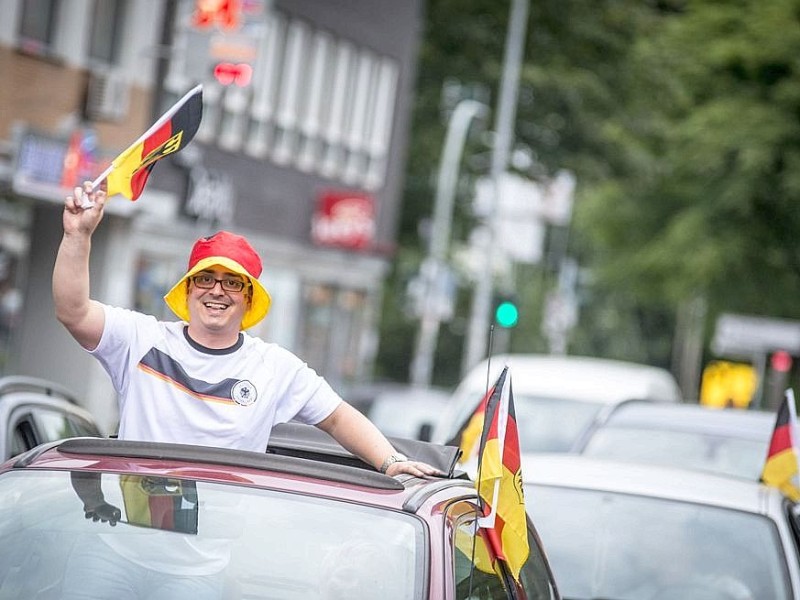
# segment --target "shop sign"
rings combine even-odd
[[[372,246],[375,238],[375,227],[374,201],[373,197],[367,194],[352,192],[329,191],[321,194],[318,200],[316,210],[312,219],[311,235],[312,239],[317,245],[338,247],[363,250]]]
[[[48,136],[29,130],[24,132],[18,137],[13,179],[13,188],[15,192],[33,197],[61,202],[66,192],[83,181],[94,179],[104,166],[97,158],[96,136],[93,131],[86,129],[74,130],[69,140]]]
[[[714,353],[720,356],[751,356],[771,353],[777,350],[784,350],[795,356],[800,356],[800,321],[747,315],[724,313],[717,319],[712,346]]]

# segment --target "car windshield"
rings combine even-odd
[[[167,591],[170,587],[191,585],[199,590],[206,584],[220,598],[321,599],[372,598],[407,600],[422,598],[425,587],[425,529],[416,517],[399,512],[304,495],[184,479],[110,474],[72,475],[68,472],[26,472],[9,472],[0,479],[0,536],[4,548],[0,556],[0,579],[4,593],[14,591],[9,597],[62,597],[69,586],[76,586],[91,599],[92,582],[103,577],[129,576],[140,598],[154,598],[153,585]],[[84,518],[84,504],[99,483],[105,502],[120,509],[120,522],[115,526]],[[137,576],[142,567],[154,568],[161,574],[159,579]]]
[[[767,453],[768,439],[761,441],[742,439],[692,432],[670,431],[655,429],[639,429],[616,427],[605,427],[595,432],[582,453],[586,455],[605,458],[627,460],[706,471],[758,480]]]
[[[533,485],[526,485],[526,503],[539,532],[564,599],[666,600],[702,599],[706,600],[761,599],[783,600],[791,597],[786,564],[774,523],[765,517],[732,510],[695,504],[605,492]]]

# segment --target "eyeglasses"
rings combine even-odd
[[[217,283],[220,283],[223,291],[230,292],[241,292],[247,284],[247,283],[235,278],[228,278],[218,279],[208,274],[199,274],[190,278],[196,287],[202,289],[213,289]]]

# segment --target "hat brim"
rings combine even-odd
[[[207,270],[214,266],[219,266],[232,272],[247,278],[253,287],[249,307],[242,319],[241,329],[248,329],[262,320],[268,313],[271,303],[271,298],[269,294],[257,278],[252,277],[238,262],[225,257],[206,257],[197,262],[194,267],[187,272],[163,298],[167,305],[181,320],[189,322],[190,316],[188,305],[188,287],[186,283],[189,278],[200,271]]]

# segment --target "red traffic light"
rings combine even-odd
[[[235,83],[237,86],[242,87],[249,85],[252,77],[252,67],[246,63],[235,64],[226,62],[221,62],[214,66],[213,74],[216,80],[223,86],[227,86]]]
[[[793,361],[791,355],[787,352],[783,350],[780,350],[773,353],[771,357],[771,366],[774,371],[782,373],[789,372],[792,366]]]

